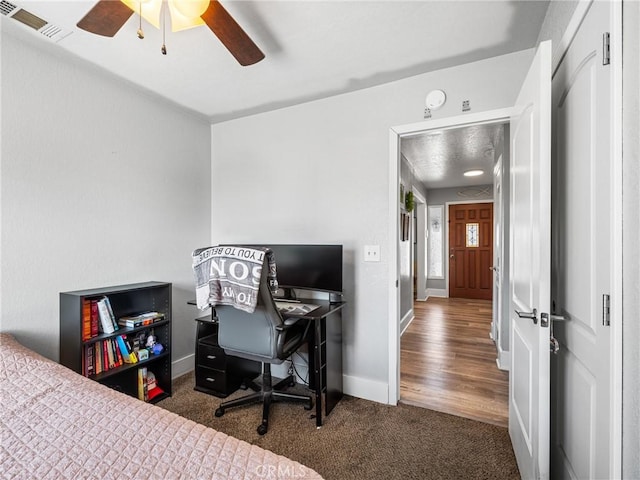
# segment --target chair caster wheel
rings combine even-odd
[[[263,424],[262,424],[257,427],[257,432],[259,435],[263,435],[267,433],[268,427],[267,425]]]
[[[216,409],[214,413],[215,417],[220,417],[224,415],[225,411],[224,409],[220,407],[221,408]]]
[[[307,404],[309,405],[304,405],[304,409],[308,411],[313,409],[313,404],[311,403]]]

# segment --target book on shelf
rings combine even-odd
[[[95,343],[91,345],[93,351],[95,367],[95,374],[99,374],[103,372],[102,365],[102,357],[100,353],[100,351],[96,343]]]
[[[164,314],[159,312],[145,312],[139,314],[120,317],[117,322],[119,326],[133,328],[141,326],[150,325],[156,322],[164,319]]]
[[[138,369],[138,399],[147,402],[148,400],[147,373],[147,367],[142,367]]]
[[[100,320],[101,329],[103,333],[108,334],[114,333],[115,329],[114,324],[111,319],[110,313],[105,299],[108,297],[104,297],[97,302],[97,306]]]
[[[118,327],[114,313],[109,299],[107,296],[104,296],[104,301],[106,305],[108,313],[109,313],[109,317],[113,325],[115,330],[118,330]]]
[[[88,377],[96,373],[95,356],[95,344],[90,344],[85,347],[85,356],[84,375]]]
[[[107,353],[107,365],[109,365],[109,369],[115,368],[116,364],[115,360],[113,358],[113,349],[112,351],[110,342],[106,341],[102,342]]]
[[[116,339],[109,339],[110,342],[114,351],[114,355],[116,358],[116,366],[122,366],[124,363],[124,358],[122,355],[117,343]]]
[[[85,341],[90,339],[92,335],[91,328],[91,302],[87,299],[83,299],[82,304],[82,340]]]
[[[97,300],[93,299],[90,302],[90,310],[91,332],[91,337],[94,337],[98,335],[100,331],[100,321],[97,303]]]

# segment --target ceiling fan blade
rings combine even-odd
[[[77,27],[88,32],[108,37],[113,37],[130,17],[134,12],[119,0],[101,0],[77,23]]]
[[[208,8],[201,17],[206,24],[225,46],[241,65],[246,66],[254,64],[263,59],[265,55],[256,45],[227,11],[217,0],[211,0]]]

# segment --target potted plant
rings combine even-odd
[[[414,196],[412,191],[407,191],[405,195],[405,207],[407,211],[407,212],[411,212],[414,208],[415,204],[415,201]]]

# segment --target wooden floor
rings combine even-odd
[[[401,338],[401,371],[400,392],[401,402],[502,426],[508,426],[508,373],[497,368],[495,345],[489,336],[491,320],[491,301],[431,297],[425,302],[414,302],[414,319]]]

